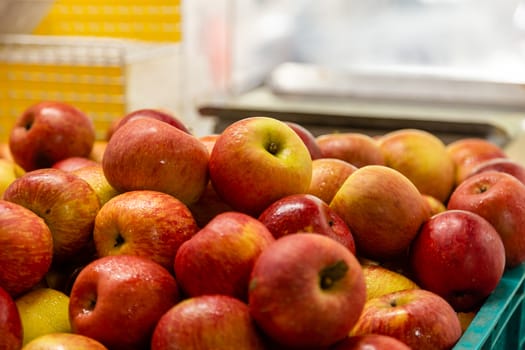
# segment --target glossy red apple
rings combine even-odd
[[[273,203],[261,213],[258,219],[268,228],[275,238],[279,238],[288,234],[303,232],[318,233],[334,239],[345,246],[354,254],[356,253],[355,245],[352,234],[348,226],[341,217],[322,200],[314,195],[306,194],[287,195]]]
[[[209,180],[208,175],[208,163],[209,155],[205,146],[195,137],[171,125],[153,118],[141,117],[135,117],[117,129],[107,144],[102,161],[103,170],[108,181],[117,191],[122,192],[137,190],[153,190],[167,193],[187,204],[196,202],[204,192]]]
[[[311,156],[312,160],[318,159],[322,157],[322,153],[315,136],[313,135],[311,131],[300,124],[294,122],[286,121],[286,124],[292,128],[299,136],[305,144]]]
[[[59,161],[55,163],[50,167],[67,171],[73,171],[83,167],[95,165],[100,164],[94,160],[93,160],[88,157],[69,157]]]
[[[258,220],[246,214],[232,211],[219,214],[200,230],[190,239],[183,243],[179,248],[174,261],[174,267],[175,275],[180,286],[187,296],[197,296],[207,294],[222,294],[232,296],[244,301],[247,300],[248,286],[250,275],[254,262],[264,249],[275,240],[269,230]]]
[[[343,160],[359,168],[366,165],[384,165],[385,161],[384,156],[379,147],[377,140],[366,134],[354,132],[338,132],[320,135],[315,139],[320,148],[321,152],[323,158],[335,158]]]
[[[156,119],[163,122],[167,123],[186,133],[191,134],[191,132],[183,121],[170,112],[165,110],[149,108],[144,108],[132,111],[120,119],[113,132],[120,127],[129,121],[137,117],[146,117]]]
[[[91,338],[79,334],[69,333],[50,333],[38,337],[26,344],[23,349],[26,350],[63,350],[67,349],[84,350],[109,350],[103,344]]]
[[[294,130],[285,123],[276,119],[267,117],[249,117],[237,121],[231,124],[224,130],[216,141],[209,159],[209,171],[212,184],[218,195],[235,210],[255,216],[259,215],[265,208],[276,200],[287,195],[306,192],[310,184],[312,172],[312,160],[309,152],[304,143]]]
[[[328,204],[330,203],[336,193],[349,175],[353,173],[358,168],[353,165],[343,160],[335,158],[321,158],[312,161],[312,177],[310,186],[307,192],[320,198]]]
[[[356,336],[350,336],[346,338],[332,347],[330,347],[330,350],[413,350],[409,346],[397,339],[393,337],[385,335],[372,333]]]
[[[411,268],[418,284],[423,288],[431,291],[443,297],[457,311],[467,312],[475,310],[482,305],[499,283],[505,268],[505,251],[503,243],[498,233],[490,223],[475,213],[463,210],[449,210],[433,216],[425,222],[411,246],[410,253]]]
[[[72,173],[64,170],[51,168],[44,168],[28,172],[14,181],[4,192],[4,199],[23,206],[42,217],[53,235],[53,259],[57,261],[66,261],[76,256],[83,251],[91,240],[95,218],[100,208],[100,203],[97,195],[93,188],[85,181]]]
[[[338,242],[325,236],[311,233],[298,233],[281,237],[263,251],[256,261],[251,274],[249,289],[249,301],[250,313],[264,333],[277,343],[286,346],[298,348],[313,347],[326,347],[344,339],[357,321],[365,303],[366,297],[366,287],[361,267],[357,259],[348,249]]]
[[[9,145],[11,153],[16,163],[27,171],[48,167],[60,160],[73,156],[88,157],[92,149],[95,139],[95,129],[92,119],[82,111],[71,105],[60,101],[45,101],[30,106],[17,118],[9,136]]]
[[[249,312],[248,306],[243,302],[235,298],[224,295],[204,295],[185,299],[174,306],[162,316],[155,329],[151,343],[151,350],[190,349],[204,349],[227,350],[233,349],[258,350],[267,349],[260,332],[257,328]]]
[[[512,175],[525,184],[525,166],[513,159],[507,158],[494,158],[482,162],[472,168],[470,173],[466,176],[469,177],[478,173],[486,171],[494,170],[504,172]]]
[[[370,299],[365,305],[362,313],[349,335],[353,336],[371,334],[381,334],[393,337],[408,345],[411,349],[426,350],[450,350],[457,342],[462,334],[460,322],[456,312],[443,298],[432,292],[422,289],[407,289]]]
[[[113,255],[137,255],[147,257],[155,261],[172,272],[174,258],[180,246],[197,233],[198,227],[188,207],[174,197],[162,192],[143,190],[125,192],[114,197],[103,206],[96,216],[93,235],[98,257]]]
[[[499,234],[505,247],[506,261],[507,268],[513,268],[525,260],[525,205],[524,201],[525,195],[525,185],[512,175],[498,171],[487,171],[472,176],[464,180],[453,192],[447,204],[447,210],[460,209],[473,212],[485,218],[496,230]]]
[[[99,258],[93,261],[83,268],[75,279],[70,295],[69,312],[72,332],[90,337],[100,342],[108,348],[113,349],[133,349],[143,348],[148,345],[155,327],[160,318],[173,306],[180,300],[177,284],[173,276],[164,268],[150,259],[138,256],[122,255],[117,255]]]
[[[22,348],[23,340],[23,330],[20,316],[17,307],[13,298],[5,289],[0,286],[0,347],[5,350],[18,350]]]
[[[51,232],[43,219],[28,209],[16,203],[0,200],[0,286],[12,296],[15,297],[27,291],[40,282],[50,268],[53,254],[53,240]]]

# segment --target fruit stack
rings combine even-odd
[[[29,106],[18,118],[1,153],[0,246],[0,349],[13,349],[309,349],[452,349],[507,271],[521,265],[525,258],[525,166],[509,158],[502,148],[482,138],[465,138],[446,144],[427,130],[401,129],[373,137],[359,133],[328,133],[316,137],[301,125],[264,116],[250,117],[235,121],[219,134],[194,135],[178,116],[154,108],[137,110],[114,121],[104,139],[96,139],[92,119],[77,107],[62,102],[48,101]]]

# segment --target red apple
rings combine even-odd
[[[255,216],[259,215],[265,208],[276,200],[287,195],[306,192],[310,184],[312,172],[312,161],[308,150],[304,143],[294,130],[285,123],[276,119],[267,117],[251,117],[242,119],[231,124],[224,130],[216,141],[210,156],[209,163],[210,177],[214,188],[218,195],[235,210]]]
[[[525,185],[512,175],[498,171],[487,171],[472,176],[464,180],[453,192],[447,205],[447,210],[460,209],[473,212],[483,217],[494,227],[501,237],[505,247],[506,259],[506,267],[511,268],[516,266],[525,260]]]
[[[189,296],[197,296],[205,294],[222,294],[232,296],[243,300],[247,299],[249,276],[255,261],[262,251],[275,240],[269,230],[258,220],[246,214],[231,211],[219,214],[191,238],[181,245],[174,260],[174,271],[181,289]]]
[[[69,305],[69,314],[72,332],[90,337],[113,349],[124,349],[141,348],[148,345],[157,322],[166,312],[179,301],[179,293],[175,279],[166,269],[152,260],[144,257],[124,255],[116,255],[99,258],[93,261],[81,270],[75,280],[71,291]]]
[[[299,124],[294,122],[286,121],[286,124],[292,128],[299,136],[305,144],[310,154],[312,160],[318,159],[322,157],[322,153],[320,148],[315,137],[310,130]]]
[[[286,196],[273,203],[262,212],[258,219],[266,226],[276,239],[286,235],[301,232],[318,233],[334,239],[345,246],[354,254],[356,253],[355,245],[352,234],[348,226],[339,215],[318,197],[308,194],[298,194]]]
[[[97,252],[99,257],[110,255],[138,255],[150,258],[172,272],[175,256],[180,246],[198,231],[197,225],[188,207],[174,197],[162,192],[144,190],[121,193],[110,200],[101,208],[96,217],[93,233],[93,237]]]
[[[343,160],[335,158],[321,158],[313,160],[312,165],[312,177],[310,186],[307,192],[320,198],[328,204],[330,203],[334,196],[348,176],[358,168]]]
[[[24,206],[43,218],[51,231],[53,238],[54,259],[60,262],[74,257],[82,251],[91,240],[95,217],[101,207],[96,193],[87,182],[70,172],[64,170],[51,168],[43,168],[26,173],[11,184],[4,193],[5,200]]]
[[[53,241],[51,232],[43,219],[31,211],[20,205],[0,199],[0,248],[0,286],[8,292],[11,296],[15,297],[27,291],[40,282],[50,268],[53,254]]]
[[[205,146],[197,138],[166,123],[153,118],[135,117],[120,127],[111,138],[106,147],[102,163],[104,173],[108,181],[117,191],[122,192],[137,190],[153,190],[170,194],[188,205],[197,201],[204,192],[208,182],[208,163],[209,155]]]
[[[23,340],[23,330],[20,316],[17,307],[13,298],[5,289],[0,286],[0,348],[7,350],[18,350],[22,348]]]
[[[417,129],[399,129],[385,134],[379,139],[378,143],[385,159],[385,165],[397,170],[410,179],[422,194],[430,195],[443,202],[447,200],[455,184],[455,166],[451,156],[447,151],[444,142],[436,136],[429,132]]]
[[[84,350],[108,350],[103,344],[91,338],[79,334],[69,333],[50,333],[37,337],[25,345],[23,349],[26,350],[63,350],[67,349]]]
[[[408,345],[411,349],[426,350],[447,350],[452,348],[459,339],[462,333],[459,318],[451,306],[440,296],[432,292],[422,289],[408,289],[391,293],[367,301],[359,319],[350,333],[350,336],[363,335],[372,333],[381,334],[393,337]]]
[[[93,160],[88,157],[69,157],[63,159],[56,162],[50,167],[67,171],[73,171],[86,166],[90,166],[100,164]]]
[[[384,156],[381,151],[377,140],[366,134],[354,132],[338,132],[320,135],[315,139],[320,148],[321,152],[323,158],[335,158],[343,160],[359,168],[366,165],[384,165],[385,161]]]
[[[393,337],[385,335],[379,334],[372,334],[365,334],[357,336],[350,336],[346,338],[332,347],[330,347],[330,350],[412,350],[409,346],[397,339]]]
[[[71,105],[57,101],[45,101],[30,106],[17,118],[9,136],[9,147],[15,161],[23,168],[28,171],[51,166],[58,161],[73,156],[88,157],[92,149],[95,138],[95,129],[92,119],[83,112]]]
[[[182,120],[177,117],[172,113],[166,110],[147,108],[132,111],[120,119],[113,132],[120,127],[129,121],[137,117],[144,117],[156,119],[171,125],[184,132],[191,134],[190,130],[188,128]]]
[[[525,184],[525,166],[513,159],[507,158],[493,158],[488,160],[480,162],[479,164],[473,167],[467,177],[486,171],[493,170],[504,172],[512,175]]]
[[[459,185],[472,171],[472,169],[480,163],[490,159],[499,158],[507,158],[505,151],[499,146],[486,139],[472,137],[459,139],[448,144],[446,148],[455,165],[456,170],[455,181],[455,186]]]
[[[249,289],[249,301],[250,313],[264,333],[279,344],[292,347],[326,347],[344,339],[357,321],[365,303],[366,297],[366,287],[361,267],[357,259],[348,249],[338,242],[325,236],[311,233],[298,233],[281,237],[263,251],[256,261],[251,274]]]
[[[357,252],[364,257],[380,261],[390,260],[406,254],[413,239],[417,234],[420,227],[429,216],[428,207],[420,192],[408,178],[395,169],[379,165],[368,165],[358,169],[349,176],[334,196],[330,206],[349,226],[355,240]]]
[[[411,268],[418,284],[423,288],[431,291],[443,297],[457,311],[467,312],[475,310],[481,305],[497,286],[504,272],[505,266],[505,251],[503,243],[498,233],[490,223],[475,213],[463,210],[448,210],[432,217],[424,223],[419,233],[413,241],[410,251]]]
[[[185,299],[174,306],[162,316],[155,329],[151,343],[151,350],[188,349],[207,349],[222,350],[240,349],[247,350],[266,349],[263,339],[250,314],[248,306],[243,302],[235,298],[224,295],[204,295]]]

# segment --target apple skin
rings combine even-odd
[[[395,338],[390,336],[379,334],[364,334],[357,336],[350,336],[346,338],[332,347],[330,347],[330,350],[412,350],[406,344]]]
[[[188,207],[174,197],[162,192],[143,190],[121,193],[110,200],[101,208],[96,217],[93,233],[97,254],[100,257],[111,255],[137,255],[150,258],[172,272],[174,258],[180,246],[197,233],[198,227]]]
[[[79,273],[74,282],[70,295],[69,313],[72,332],[90,337],[100,342],[109,348],[140,348],[149,344],[154,328],[161,316],[180,300],[178,288],[175,278],[163,267],[150,259],[138,256],[126,255],[116,255],[99,258],[86,265]]]
[[[91,239],[95,218],[100,208],[100,203],[96,193],[87,182],[70,172],[64,170],[51,168],[44,168],[28,172],[14,181],[4,192],[4,199],[23,206],[42,217],[52,233],[54,250],[53,259],[57,261],[66,261],[84,250]]]
[[[165,313],[159,321],[154,331],[151,343],[151,350],[188,349],[205,349],[226,350],[235,349],[258,350],[266,349],[265,343],[250,314],[247,304],[235,298],[224,295],[204,295],[186,299],[180,302]]]
[[[361,267],[357,259],[346,247],[334,240],[322,235],[311,233],[299,233],[281,237],[263,251],[256,261],[251,274],[248,305],[252,316],[262,331],[277,343],[292,347],[326,347],[346,337],[358,319],[366,300],[366,287]]]
[[[498,233],[490,223],[475,213],[463,210],[448,210],[430,218],[423,226],[412,244],[410,251],[411,268],[418,283],[422,288],[429,290],[443,297],[457,311],[467,312],[475,310],[481,305],[497,286],[505,270],[505,251],[503,243]]]
[[[443,202],[447,200],[455,184],[455,166],[453,161],[446,149],[446,146],[443,141],[431,133],[420,129],[400,129],[386,133],[378,141],[379,146],[384,156],[386,165],[399,171],[412,181],[422,194],[430,195]]]
[[[318,233],[334,239],[345,246],[355,255],[356,251],[354,240],[351,232],[348,226],[338,214],[328,206],[329,205],[316,196],[308,194],[297,194],[284,197],[273,203],[262,212],[258,218],[269,230],[273,235],[277,239],[288,234],[303,232]]]
[[[335,158],[343,160],[359,168],[366,165],[384,165],[385,161],[384,156],[381,151],[377,140],[366,134],[351,132],[344,132],[340,133],[331,133],[320,135],[315,139],[320,148],[323,158]]]
[[[112,198],[119,194],[119,192],[111,186],[105,177],[101,163],[94,164],[96,165],[85,166],[78,169],[72,171],[72,173],[87,182],[93,189],[96,193],[98,197],[101,207],[108,201]]]
[[[164,122],[175,127],[180,130],[185,132],[191,135],[191,133],[187,126],[178,118],[170,112],[164,110],[148,108],[145,108],[132,111],[123,117],[119,119],[118,123],[115,127],[114,131],[129,121],[137,117],[146,117],[156,119],[160,121]],[[110,136],[108,139],[112,137]]]
[[[22,348],[23,340],[23,331],[21,319],[17,307],[13,298],[5,289],[0,286],[0,343],[2,349],[9,350],[18,350]]]
[[[420,288],[418,284],[406,275],[378,264],[362,264],[363,275],[364,275],[367,293],[367,300],[386,294],[400,290],[409,289]]]
[[[286,121],[286,124],[292,128],[304,142],[311,156],[312,160],[318,159],[322,157],[322,153],[320,148],[315,137],[310,130],[299,124],[294,122]]]
[[[507,158],[505,151],[497,145],[485,139],[472,137],[473,138],[463,138],[452,142],[447,145],[446,149],[453,161],[456,169],[455,180],[455,187],[459,185],[472,171],[472,169],[480,163],[490,159],[499,158]]]
[[[349,336],[363,335],[372,333],[385,335],[393,337],[408,345],[411,349],[430,350],[451,349],[461,336],[462,332],[460,322],[456,312],[443,298],[432,292],[422,289],[406,289],[368,300],[359,319],[351,331]]]
[[[493,170],[504,172],[514,176],[521,182],[525,184],[525,166],[522,164],[512,159],[508,158],[493,158],[488,160],[481,162],[477,165],[473,167],[467,177],[469,177],[478,173],[486,171]]]
[[[104,152],[107,145],[107,141],[105,140],[95,140],[90,155],[87,157],[99,163],[103,162],[102,161]]]
[[[11,160],[0,158],[0,198],[2,198],[3,194],[9,185],[17,178],[24,174],[26,172],[17,164]]]
[[[330,203],[334,196],[348,176],[358,168],[353,165],[343,160],[335,158],[321,158],[313,160],[312,165],[312,176],[310,186],[307,193],[317,196],[328,204]]]
[[[50,268],[53,255],[53,238],[49,228],[42,218],[23,206],[0,199],[0,247],[0,287],[4,288],[12,297],[17,297],[39,283]]]
[[[420,227],[430,214],[426,203],[419,191],[411,181],[397,170],[381,165],[368,165],[358,169],[349,176],[337,192],[329,205],[349,226],[356,244],[356,250],[360,255],[380,262],[398,258],[406,253],[412,240],[417,234]]]
[[[177,280],[183,292],[190,297],[206,294],[219,294],[228,295],[246,301],[250,274],[254,263],[258,256],[275,240],[271,233],[260,221],[244,213],[231,211],[219,214],[200,230],[190,239],[183,243],[179,248],[174,261],[174,269]]]
[[[58,161],[51,166],[52,168],[65,170],[66,171],[73,171],[83,167],[95,165],[100,164],[93,160],[88,157],[69,157]]]
[[[208,175],[208,166],[209,154],[205,146],[197,138],[166,123],[153,118],[141,117],[135,117],[117,129],[107,144],[102,161],[104,173],[109,183],[119,192],[123,192],[135,190],[153,190],[170,194],[188,205],[197,201],[203,193],[209,180]]]
[[[215,190],[219,196],[235,210],[257,217],[265,208],[276,200],[287,195],[306,192],[310,184],[312,172],[312,160],[306,146],[297,133],[284,122],[268,117],[249,117],[237,121],[231,124],[224,130],[216,141],[209,159],[209,169],[211,181]]]
[[[423,198],[424,198],[428,205],[428,209],[430,213],[430,216],[440,213],[447,210],[445,203],[434,197],[430,195],[428,195],[422,194]]]
[[[474,212],[488,221],[496,230],[502,239],[505,250],[507,268],[513,268],[525,260],[525,201],[525,185],[513,176],[499,171],[487,171],[467,178],[454,190],[447,204],[447,210],[458,209]]]
[[[44,101],[28,107],[17,119],[9,135],[9,145],[13,158],[24,170],[29,171],[41,168],[50,167],[59,160],[73,156],[88,157],[92,149],[95,138],[95,130],[93,122],[85,113],[73,106],[59,101]]]
[[[85,350],[109,350],[103,344],[91,338],[79,334],[69,333],[53,333],[49,334],[46,334],[34,339],[25,345],[23,349],[26,350],[62,350],[66,349]]]

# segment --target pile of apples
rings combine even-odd
[[[180,119],[164,110],[139,109],[113,123],[105,140],[96,140],[92,119],[72,105],[49,101],[30,106],[16,121],[3,154],[17,174],[6,185],[0,200],[0,349],[59,349],[83,346],[87,349],[370,349],[452,349],[466,328],[461,315],[475,315],[507,270],[525,261],[525,167],[507,156],[502,148],[484,139],[464,138],[447,144],[426,130],[400,129],[375,137],[349,131],[315,136],[299,124],[262,116],[237,120],[220,133],[196,137]],[[23,346],[23,330],[14,300],[43,285],[68,293],[71,332],[38,338]]]

